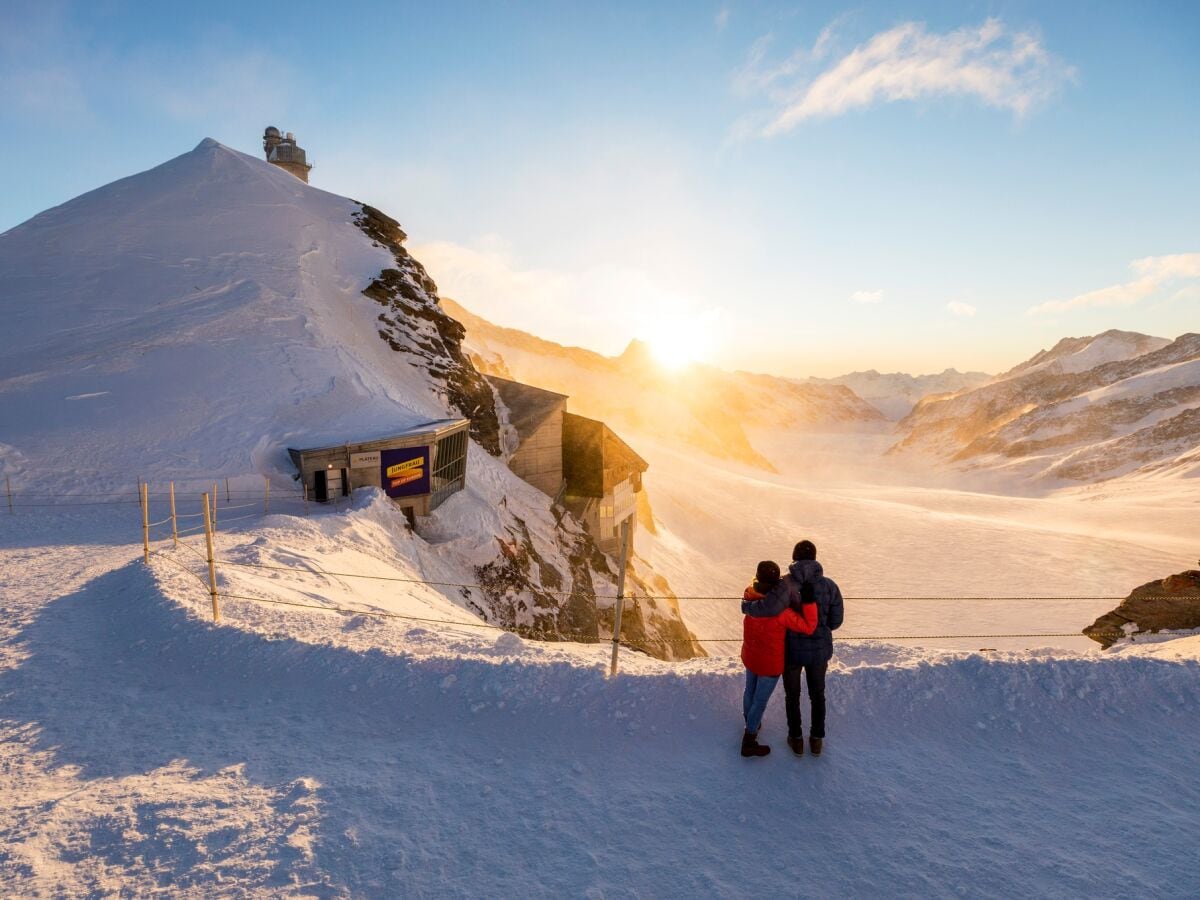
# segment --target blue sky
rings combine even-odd
[[[1173,337],[1200,324],[1200,3],[1007,3],[821,4],[718,3],[602,4],[29,4],[0,5],[0,230],[96,186],[184,153],[206,136],[257,155],[266,123],[296,132],[311,156],[314,185],[376,204],[399,219],[444,293],[502,324],[616,354],[632,336],[692,350],[726,366],[799,375],[879,370],[1004,369],[1061,338],[1121,327]]]

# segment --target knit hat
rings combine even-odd
[[[793,561],[812,560],[816,560],[816,548],[814,543],[806,539],[799,542],[795,545],[792,556]]]
[[[761,590],[770,590],[778,584],[781,578],[780,568],[775,562],[767,560],[759,563],[756,572],[756,582]]]

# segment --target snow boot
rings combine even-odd
[[[789,736],[787,740],[788,746],[796,756],[804,756],[804,741],[802,737],[793,737]]]
[[[820,756],[823,748],[823,738],[815,737],[810,736],[809,743],[812,756]]]
[[[751,733],[746,731],[743,736],[741,750],[742,757],[762,757],[770,754],[770,747],[757,743],[757,733]]]

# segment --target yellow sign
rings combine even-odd
[[[390,487],[394,489],[408,483],[419,480],[423,477],[423,469],[416,469],[401,473],[396,476],[390,478]],[[391,468],[401,468],[398,466]]]
[[[425,465],[425,461],[424,457],[418,457],[388,467],[386,472],[387,478],[394,478],[402,473],[415,469],[417,470],[416,478],[421,477],[421,471]],[[405,481],[410,481],[415,479],[409,478]]]

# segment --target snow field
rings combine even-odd
[[[638,531],[639,551],[667,576],[679,596],[740,596],[761,558],[787,563],[796,540],[813,538],[826,571],[849,597],[944,597],[950,599],[847,601],[846,623],[837,636],[1077,632],[1117,604],[1111,599],[1057,601],[955,600],[961,596],[1122,598],[1135,586],[1193,566],[1199,549],[1195,524],[1200,508],[1200,485],[1183,480],[1136,488],[1118,483],[1039,497],[1002,496],[947,486],[891,483],[887,473],[876,473],[873,438],[792,435],[773,444],[755,439],[781,471],[773,475],[695,454],[641,436],[635,444],[651,464],[645,479],[660,534]],[[697,637],[739,637],[741,610],[735,601],[683,600],[680,609]],[[1085,651],[1097,645],[1082,637],[967,639],[905,642],[932,648],[975,650],[985,647],[1006,650],[1054,647]],[[710,653],[737,653],[738,644],[706,644]]]
[[[763,761],[739,758],[741,666],[727,657],[671,665],[623,650],[621,677],[604,677],[608,646],[541,644],[510,635],[230,601],[222,624],[207,622],[206,595],[174,566],[143,566],[138,543],[96,542],[116,530],[117,512],[100,508],[67,520],[29,517],[6,525],[2,543],[3,601],[0,616],[0,790],[14,801],[0,810],[0,889],[11,894],[173,891],[183,895],[625,896],[744,895],[749,891],[811,896],[1075,894],[1189,896],[1195,884],[1192,841],[1200,786],[1189,774],[1200,761],[1200,637],[1098,655],[1065,652],[973,654],[843,643],[829,679],[830,727],[826,755],[796,759],[784,752],[782,696],[772,698],[763,732],[777,751]],[[275,517],[250,533],[221,535],[230,555],[288,552],[283,538],[327,529],[329,544],[311,540],[312,566],[379,566],[367,554],[374,508],[322,520]],[[402,603],[437,603],[423,594]],[[403,601],[375,595],[374,606]],[[446,618],[463,615],[445,600]]]

